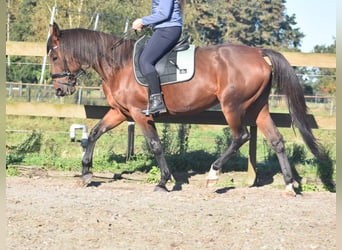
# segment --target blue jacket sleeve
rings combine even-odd
[[[143,25],[147,25],[156,24],[162,22],[166,20],[170,17],[172,13],[171,13],[173,5],[173,1],[175,0],[160,0],[158,5],[157,6],[153,6],[154,4],[152,3],[152,14],[148,16],[143,17],[142,20]]]

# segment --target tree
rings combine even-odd
[[[296,24],[295,15],[290,16],[286,15],[285,0],[187,0],[184,15],[184,33],[190,33],[193,43],[197,45],[218,44],[227,42],[244,44],[252,46],[273,47],[279,50],[297,50],[304,35],[297,29],[291,28]],[[93,1],[77,0],[48,0],[44,1],[32,0],[6,0],[11,2],[9,10],[11,19],[10,30],[11,35],[10,39],[16,41],[30,41],[45,42],[47,37],[52,9],[56,5],[55,21],[64,29],[80,27],[89,29],[93,29],[97,14],[99,14],[99,22],[97,30],[116,35],[121,35],[124,31],[126,23],[129,20],[129,28],[134,18],[150,14],[151,0],[97,0]],[[36,63],[41,62],[40,58],[29,59]]]
[[[224,42],[222,39],[226,31],[225,19],[222,17],[226,14],[222,11],[227,4],[221,0],[216,1],[194,0],[190,0],[192,1],[187,1],[187,5],[184,12],[184,32],[191,34],[194,43],[198,45],[203,44],[216,44]]]
[[[316,85],[315,83],[315,85],[317,92],[322,92],[320,93],[331,95],[335,95],[336,93],[336,69],[329,69],[319,68],[318,70],[317,68],[318,80]],[[336,54],[336,38],[334,38],[334,42],[333,44],[328,46],[320,45],[316,45],[314,48],[314,53],[332,53]]]
[[[192,34],[196,43],[212,44],[226,42],[239,43],[252,46],[260,46],[275,47],[278,49],[297,49],[300,45],[300,41],[304,36],[299,30],[291,27],[296,25],[295,19],[295,15],[290,16],[286,15],[285,0],[219,0],[215,1],[205,0],[192,0],[188,2],[185,15],[185,30]]]
[[[327,68],[307,67],[297,67],[296,72],[300,77],[301,84],[302,84],[307,95],[336,95],[336,69]],[[336,54],[336,39],[335,39],[333,44],[327,46],[325,45],[318,45],[314,46],[313,53],[329,53]]]

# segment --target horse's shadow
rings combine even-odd
[[[235,187],[229,186],[231,187],[226,187],[220,188],[215,191],[215,193],[219,194],[223,194],[228,192],[229,191],[233,189],[235,189]]]
[[[88,186],[86,187],[98,187],[102,185],[102,184],[106,182],[104,181],[92,181],[86,185]]]
[[[135,171],[124,171],[120,174],[115,173],[113,176],[114,177],[108,177],[104,176],[94,175],[92,176],[90,182],[83,186],[86,187],[98,187],[105,183],[109,183],[124,179],[129,180],[135,180],[135,179],[124,177],[123,174],[131,174]],[[73,176],[76,178],[81,178],[82,181],[82,175],[77,175],[79,174]]]
[[[194,174],[195,173],[181,172],[175,172],[172,174],[173,180],[174,178],[174,183],[175,183],[171,191],[181,191],[182,189],[182,185],[185,184],[189,184],[189,180]]]

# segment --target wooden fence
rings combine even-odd
[[[309,53],[291,52],[281,52],[289,61],[292,66],[306,66],[311,67],[332,68],[336,68],[336,54]],[[44,57],[46,54],[46,43],[24,42],[6,41],[6,55],[23,56],[39,56]]]

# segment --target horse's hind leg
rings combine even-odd
[[[294,195],[296,194],[294,188],[298,188],[298,183],[294,180],[291,168],[287,156],[285,152],[285,144],[282,136],[275,125],[270,115],[267,107],[265,106],[261,111],[258,116],[256,120],[257,125],[271,145],[272,149],[275,151],[280,164],[286,186],[286,191]]]
[[[92,176],[91,167],[92,169],[92,163],[93,153],[96,142],[99,138],[103,134],[117,126],[126,120],[125,116],[121,114],[122,113],[115,109],[110,109],[102,119],[92,129],[90,133],[88,138],[88,142],[85,153],[82,160],[82,176],[83,186],[87,185],[90,181]]]
[[[232,132],[232,142],[229,146],[227,150],[212,164],[211,169],[217,170],[221,170],[222,166],[232,155],[236,153],[239,148],[246,142],[250,139],[250,135],[248,131],[245,126],[243,126],[241,122],[241,118],[240,114],[236,113],[230,113],[228,116],[228,113],[224,113],[225,116],[228,122],[230,128]]]
[[[228,161],[231,156],[234,155],[241,146],[250,139],[250,135],[245,126],[241,126],[235,127],[230,126],[230,127],[232,131],[233,139],[231,144],[225,152],[213,163],[212,164],[209,173],[207,177],[207,186],[208,186],[213,183],[217,182],[218,177],[216,174],[216,172],[221,170],[224,163]]]

